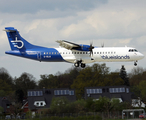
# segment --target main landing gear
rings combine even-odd
[[[80,67],[85,68],[86,64],[82,63],[82,59],[81,61],[78,61],[74,63],[74,66],[77,67],[82,66]]]
[[[134,66],[137,66],[137,62],[139,61],[135,61],[134,64]]]

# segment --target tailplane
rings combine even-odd
[[[33,45],[28,42],[23,38],[21,37],[18,30],[13,27],[6,27],[5,29],[9,42],[11,49],[12,50],[14,50],[25,51],[26,49],[30,49],[34,47],[34,45]]]

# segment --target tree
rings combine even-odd
[[[124,85],[129,86],[130,86],[129,81],[129,79],[125,68],[123,64],[122,67],[120,71],[120,76],[124,81]]]
[[[0,80],[1,78],[0,84],[4,84],[2,83],[4,82],[10,85],[12,89],[13,85],[13,78],[9,75],[8,71],[4,68],[0,68]]]
[[[131,71],[130,76],[130,78],[129,82],[130,80],[130,85],[133,86],[137,86],[141,81],[146,80],[146,71],[143,71],[145,70],[141,67],[135,67],[137,68],[133,68]]]
[[[7,82],[0,79],[0,84],[1,82],[0,87],[1,95],[4,96],[8,95],[13,92],[12,89],[11,85],[7,83],[5,83]]]
[[[32,89],[36,88],[36,85],[35,78],[33,77],[34,76],[28,73],[23,73],[18,79],[17,77],[14,81],[15,87],[16,92],[18,90],[22,90],[24,93],[25,98],[27,95],[27,91],[28,89]]]
[[[4,110],[3,107],[0,106],[0,116],[2,114]]]
[[[145,86],[146,88],[146,81],[141,81],[139,85],[137,86],[140,92],[141,98],[144,103],[146,103],[146,91]]]
[[[109,70],[109,68],[105,66],[107,65],[105,64],[94,64],[90,67],[88,66],[80,71],[78,76],[76,78],[71,86],[71,88],[77,89],[76,90],[76,95],[78,99],[80,99],[84,97],[84,88],[87,87],[104,86],[119,85],[123,84],[122,80],[119,76],[119,75],[111,73],[110,75]]]
[[[41,78],[39,82],[38,83],[39,88],[44,88],[42,87],[49,88],[58,88],[57,80],[57,76],[55,76],[51,74],[47,75],[40,75]]]
[[[106,97],[100,97],[99,100],[95,101],[96,103],[95,102],[96,110],[96,111],[105,112],[107,112],[108,116],[109,119],[110,112],[113,108],[114,109],[116,110],[118,107],[120,103],[121,102],[117,99],[112,98],[114,99],[110,99]]]
[[[19,102],[23,104],[24,94],[23,90],[21,89],[19,89],[15,91],[15,95],[16,95],[17,102]]]
[[[50,108],[52,113],[66,113],[67,111],[67,104],[69,104],[69,102],[66,97],[55,97],[57,98],[54,97],[51,102]]]

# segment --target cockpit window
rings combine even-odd
[[[139,52],[135,49],[129,49],[129,52]]]

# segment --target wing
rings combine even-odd
[[[57,41],[60,45],[60,46],[65,48],[68,49],[72,50],[73,49],[81,48],[81,46],[77,44],[63,40],[57,40],[56,43]]]

